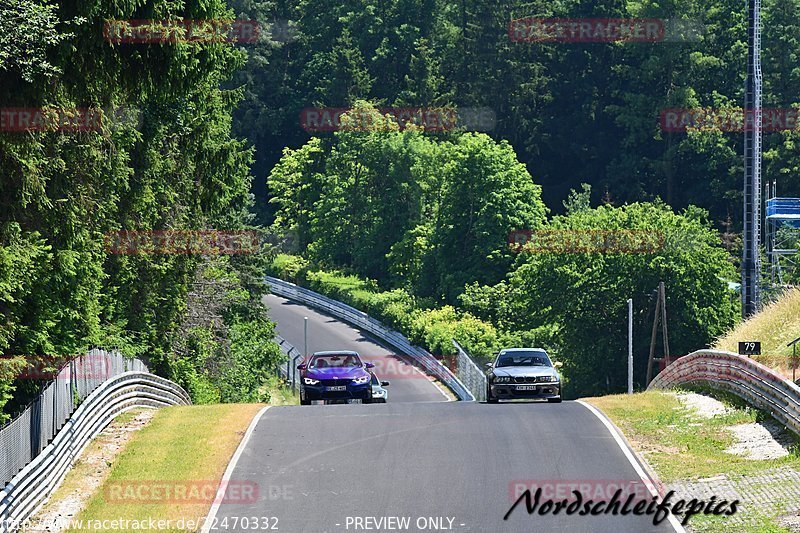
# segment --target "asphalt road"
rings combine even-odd
[[[334,405],[275,407],[266,411],[256,426],[230,478],[231,487],[243,483],[258,483],[257,501],[229,501],[221,503],[217,516],[219,529],[227,516],[229,527],[236,517],[276,517],[278,531],[297,533],[328,533],[354,531],[564,532],[624,532],[673,531],[666,520],[657,529],[649,516],[527,514],[523,502],[505,522],[503,518],[513,503],[516,485],[549,487],[545,490],[569,492],[568,487],[588,484],[587,497],[603,492],[607,501],[621,480],[640,481],[638,476],[604,425],[584,406],[577,402],[488,404],[453,402],[449,403],[392,403],[376,405]],[[355,522],[357,518],[409,517],[408,528],[375,527],[375,522]],[[431,519],[440,520],[445,527],[430,527]],[[638,499],[650,500],[643,493]]]
[[[355,350],[366,360],[376,365],[374,371],[380,380],[389,380],[389,402],[407,402],[446,401],[447,397],[441,391],[428,377],[416,368],[397,357],[393,350],[383,345],[372,336],[317,310],[274,295],[266,295],[263,300],[269,309],[269,315],[277,324],[276,331],[302,353],[304,344],[303,317],[308,316],[308,353],[326,350]]]
[[[437,392],[424,380],[408,379],[393,390],[389,404],[272,407],[262,415],[233,464],[225,498],[209,521],[218,530],[243,530],[253,528],[254,520],[275,530],[292,533],[332,533],[356,531],[563,532],[627,532],[674,531],[667,520],[655,527],[650,516],[600,514],[596,516],[528,513],[523,502],[504,520],[522,487],[543,488],[540,507],[549,499],[560,501],[577,488],[586,499],[608,500],[619,485],[639,488],[634,502],[651,500],[633,466],[604,423],[585,406],[577,402],[554,404],[537,402],[496,404],[418,401],[436,398]],[[309,349],[350,348],[375,357],[387,357],[389,351],[373,352],[375,345],[356,330],[307,308],[269,296],[270,312],[282,336],[302,347],[302,316],[309,316]],[[258,484],[257,498],[240,498],[235,489],[243,485]]]

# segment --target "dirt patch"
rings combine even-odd
[[[731,411],[724,403],[712,397],[701,394],[690,392],[682,392],[677,394],[679,401],[686,407],[702,418],[713,418],[713,417],[727,414]]]
[[[70,519],[77,515],[108,474],[113,460],[124,447],[134,433],[146,425],[155,414],[156,409],[142,409],[123,414],[102,431],[85,449],[76,461],[62,484],[53,495],[43,509],[31,518],[31,523],[38,527],[26,529],[29,533],[51,532],[62,531],[62,526],[67,527]]]
[[[781,458],[789,455],[789,449],[793,443],[793,439],[779,426],[772,422],[765,421],[758,423],[741,424],[727,427],[734,435],[737,442],[724,451],[728,453],[742,456],[752,460],[765,460]]]

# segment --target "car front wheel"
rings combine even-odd
[[[487,403],[493,404],[498,403],[499,399],[495,397],[492,396],[490,387],[487,387],[486,395],[486,399]]]
[[[548,398],[548,402],[551,403],[561,403],[562,401],[561,397],[557,397],[559,398]]]

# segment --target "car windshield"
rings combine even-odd
[[[495,366],[498,367],[525,366],[552,366],[547,356],[543,352],[527,353],[523,352],[518,354],[504,354],[500,355]]]
[[[378,385],[380,384],[379,381],[375,375],[373,374],[371,378],[371,381],[372,385]]]
[[[324,368],[337,368],[360,367],[362,366],[360,359],[357,355],[320,355],[314,357],[309,366],[309,368],[321,369]]]

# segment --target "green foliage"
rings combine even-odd
[[[492,291],[473,290],[471,298],[514,330],[528,330],[548,325],[556,327],[554,341],[556,358],[564,362],[564,369],[576,391],[582,394],[601,393],[623,390],[626,378],[627,298],[634,300],[636,381],[643,383],[654,303],[652,293],[660,281],[665,281],[671,354],[684,354],[708,344],[733,324],[738,309],[736,298],[727,288],[727,281],[735,278],[735,271],[714,232],[708,226],[705,212],[696,208],[687,209],[683,214],[675,214],[663,203],[627,205],[619,208],[604,206],[553,218],[548,229],[571,231],[592,230],[660,232],[664,237],[664,246],[653,253],[523,253],[506,283]],[[490,307],[486,303],[487,292],[505,300]]]
[[[113,255],[104,250],[104,235],[121,230],[206,229],[244,229],[251,223],[250,167],[253,150],[231,135],[231,114],[244,91],[221,88],[246,61],[245,51],[227,43],[167,43],[156,45],[115,45],[103,40],[103,26],[107,19],[166,19],[233,18],[224,0],[175,2],[155,0],[147,4],[32,0],[0,1],[0,98],[4,107],[83,109],[128,108],[140,120],[121,121],[115,113],[106,114],[99,131],[0,132],[0,351],[4,354],[68,356],[84,352],[89,346],[120,347],[126,354],[146,356],[154,370],[185,383],[196,401],[214,401],[253,397],[264,367],[277,356],[268,344],[272,327],[259,313],[264,259],[257,256],[233,258],[220,267],[225,273],[225,300],[221,300],[221,324],[194,320],[192,312],[218,300],[194,296],[197,270],[208,260],[196,255],[154,254]],[[0,377],[0,411],[16,385]],[[17,406],[31,392],[17,384]],[[239,376],[219,371],[232,359]],[[264,337],[246,340],[241,331]],[[188,346],[182,354],[172,348]]]
[[[298,151],[287,150],[267,181],[278,207],[275,224],[281,229],[299,231],[301,243],[308,243],[307,254],[321,264],[351,269],[361,276],[411,290],[416,294],[454,301],[466,283],[476,281],[488,284],[500,281],[514,260],[506,244],[511,229],[537,227],[544,221],[545,208],[539,197],[541,192],[507,143],[496,143],[484,134],[457,134],[441,139],[427,136],[411,127],[399,133],[395,124],[361,101],[353,113],[354,120],[370,115],[368,131],[348,130],[336,133],[329,143],[314,138]]]

